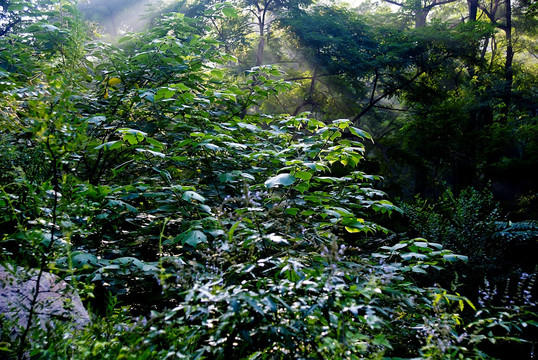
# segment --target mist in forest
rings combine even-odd
[[[104,33],[112,37],[115,37],[129,31],[139,31],[148,23],[149,19],[147,15],[149,9],[163,3],[162,1],[158,2],[155,0],[88,0],[79,4],[79,7],[86,19],[94,22],[100,25]]]

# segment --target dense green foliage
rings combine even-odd
[[[494,56],[480,52],[495,34],[495,24],[467,22],[452,26],[438,22],[412,29],[382,13],[363,15],[340,6],[310,6],[308,2],[243,2],[244,12],[233,4],[181,4],[195,19],[176,12],[156,14],[148,31],[123,35],[115,45],[95,40],[72,2],[56,1],[37,9],[32,1],[0,2],[6,14],[0,19],[25,19],[0,34],[0,262],[54,272],[78,290],[92,314],[92,324],[78,330],[62,320],[47,327],[31,322],[23,326],[0,314],[0,357],[10,359],[396,359],[408,358],[469,359],[504,358],[504,351],[530,358],[536,344],[535,258],[517,261],[518,254],[536,249],[538,227],[533,220],[511,223],[490,193],[461,188],[494,180],[499,182],[520,163],[536,164],[535,115],[524,110],[533,95],[532,72],[514,71],[510,101],[484,84],[506,84],[506,75]],[[433,196],[396,206],[386,199],[380,176],[368,174],[367,168],[386,171],[391,184],[408,184],[413,190],[399,188],[394,194]],[[278,66],[264,65],[264,59],[283,59],[291,53],[282,41],[263,37],[279,33],[312,62],[289,68],[287,76]],[[535,202],[535,183],[523,183],[517,217],[533,214],[531,206],[520,205],[525,196]],[[244,27],[252,14],[260,21],[255,37]],[[469,163],[473,173],[460,174],[462,163]],[[507,158],[516,143],[520,152]],[[296,74],[297,84],[285,79]],[[409,111],[394,117],[405,105]]]

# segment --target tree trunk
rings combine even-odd
[[[473,22],[477,20],[478,4],[478,0],[468,0],[469,16],[469,21]]]
[[[504,106],[504,113],[505,119],[508,115],[509,109],[511,101],[511,97],[513,81],[513,60],[514,54],[512,42],[512,21],[511,0],[505,0],[505,17],[506,25],[505,30],[504,28],[507,44],[506,52],[505,71],[505,86],[503,98]]]
[[[420,9],[419,11],[418,9],[415,15],[415,28],[417,28],[422,27],[426,25],[426,21],[429,11],[429,9]]]
[[[295,116],[298,114],[301,109],[307,105],[314,105],[311,107],[314,107],[315,103],[313,99],[313,95],[315,90],[316,83],[318,70],[318,66],[316,65],[314,69],[314,72],[312,77],[308,96],[302,103],[297,106],[292,115]]]
[[[260,31],[260,36],[257,51],[256,62],[256,66],[260,66],[263,65],[263,61],[264,51],[265,41],[264,37],[263,30]]]
[[[267,10],[269,5],[268,1],[264,1],[262,8],[258,7],[258,15],[257,15],[259,31],[259,41],[256,56],[256,66],[260,66],[263,65],[264,61],[265,36],[265,27]]]

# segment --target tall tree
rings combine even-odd
[[[435,7],[440,6],[458,1],[456,0],[405,0],[401,1],[391,0],[384,0],[386,2],[400,7],[403,12],[408,12],[413,15],[414,21],[414,25],[416,28],[421,27],[426,25],[428,15]]]
[[[244,3],[240,4],[240,6],[244,6],[252,16],[258,32],[258,42],[256,52],[256,66],[260,66],[264,64],[264,55],[267,38],[270,34],[273,20],[277,19],[288,12],[296,10],[312,3],[312,0],[244,0]]]
[[[368,19],[344,8],[320,6],[305,12],[296,12],[281,22],[289,31],[294,34],[314,64],[319,67],[320,76],[331,76],[334,80],[342,79],[355,98],[354,105],[357,109],[352,120],[357,123],[371,110],[380,106],[416,81],[425,74],[435,72],[437,68],[446,62],[459,57],[473,57],[468,50],[475,49],[479,42],[475,35],[462,28],[452,29],[445,25],[440,24],[434,27],[423,27],[403,32],[396,26],[381,27]]]
[[[237,10],[236,15],[232,16],[226,16],[225,21],[212,21],[208,24],[219,33],[226,34],[232,38],[237,39],[236,43],[240,42],[245,43],[248,34],[252,34],[251,29],[255,28],[256,39],[253,45],[255,56],[254,61],[250,61],[250,65],[259,66],[264,65],[266,61],[265,54],[268,40],[273,33],[273,22],[288,13],[307,6],[312,3],[312,0],[235,0],[230,2]],[[199,17],[204,17],[208,10],[212,10],[226,8],[221,0],[212,1],[200,0],[192,5],[187,13]],[[228,39],[223,38],[226,44]],[[231,10],[228,14],[232,15]]]

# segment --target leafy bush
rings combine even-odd
[[[325,123],[303,114],[297,116],[260,114],[254,111],[265,98],[290,88],[275,66],[256,67],[240,77],[231,76],[225,66],[235,59],[220,52],[214,40],[203,35],[181,14],[171,14],[145,33],[128,35],[116,46],[87,40],[81,31],[71,31],[76,13],[66,23],[56,22],[48,28],[46,21],[57,18],[45,16],[25,34],[8,40],[11,47],[44,46],[43,53],[36,51],[28,61],[34,74],[22,80],[17,73],[10,74],[1,102],[14,111],[1,113],[0,131],[11,135],[3,144],[14,161],[1,163],[10,175],[2,178],[0,204],[4,215],[2,219],[1,260],[53,271],[80,288],[96,311],[93,325],[76,333],[60,322],[44,330],[29,326],[23,336],[11,339],[2,328],[2,349],[6,357],[101,359],[201,358],[222,359],[334,358],[348,359],[411,356],[443,358],[440,348],[455,358],[486,358],[472,343],[483,339],[464,335],[461,312],[474,306],[464,297],[429,284],[417,285],[416,279],[442,270],[443,263],[465,259],[437,244],[418,239],[387,246],[370,255],[347,245],[340,234],[372,234],[389,231],[368,220],[373,214],[400,211],[371,185],[378,177],[357,170],[370,135],[353,126],[347,118]],[[18,143],[29,138],[28,148],[41,156],[38,173],[26,165]],[[344,170],[337,174],[329,172],[336,164]],[[39,78],[39,92],[31,79]]]
[[[521,357],[529,356],[535,343],[537,313],[535,280],[536,274],[535,259],[528,260],[524,254],[535,252],[537,235],[536,223],[532,221],[511,222],[502,220],[499,208],[490,194],[472,189],[466,189],[456,196],[450,191],[445,192],[436,203],[418,198],[414,204],[401,206],[408,218],[412,229],[416,235],[432,238],[460,254],[468,256],[467,265],[456,267],[456,277],[451,277],[446,273],[436,279],[446,285],[459,286],[461,291],[480,306],[475,319],[469,318],[466,334],[473,334],[473,345],[496,354],[502,358],[512,358],[516,353]],[[517,285],[510,279],[519,278]],[[477,344],[485,340],[487,344]]]
[[[469,257],[468,269],[462,272],[469,277],[466,281],[471,287],[476,289],[485,276],[493,277],[500,276],[503,269],[503,254],[507,247],[508,243],[505,237],[494,236],[498,228],[498,223],[501,219],[500,211],[493,199],[492,195],[469,188],[463,191],[457,196],[448,189],[435,203],[429,200],[417,198],[414,204],[401,206],[408,218],[411,228],[416,235],[435,240],[457,253],[465,255]]]
[[[534,271],[534,261],[523,261],[521,255],[512,255],[513,248],[529,248],[525,251],[533,252],[538,234],[535,222],[531,221],[512,222],[504,220],[498,205],[493,199],[492,195],[486,191],[480,192],[474,189],[470,188],[463,191],[457,196],[448,189],[435,203],[425,199],[416,198],[415,203],[402,205],[405,214],[408,219],[414,235],[436,240],[444,246],[458,253],[469,257],[468,268],[461,270],[463,274],[469,277],[467,284],[472,288],[477,289],[482,283],[485,277],[497,284],[504,282],[511,275],[511,271],[519,272],[523,271],[530,272]]]

